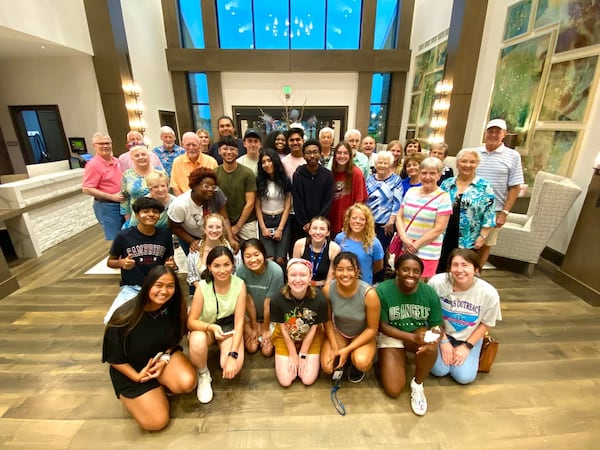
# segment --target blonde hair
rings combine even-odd
[[[346,237],[345,238],[349,238],[351,232],[350,223],[350,218],[354,210],[359,210],[365,215],[366,221],[365,227],[362,233],[361,239],[364,249],[368,252],[373,245],[375,237],[375,225],[373,216],[371,210],[365,205],[361,203],[356,203],[347,209],[344,216],[343,229],[342,229]]]
[[[223,229],[222,234],[219,240],[221,246],[228,248],[232,248],[224,235],[225,229],[225,222],[224,217],[216,213],[212,213],[204,217],[203,230],[203,235],[201,241],[200,239],[198,254],[198,268],[199,270],[202,262],[206,243],[206,236],[204,230],[209,219],[216,219],[220,221],[222,225]]]
[[[145,181],[148,188],[157,184],[160,180],[164,180],[168,187],[169,183],[169,178],[167,174],[162,172],[154,171],[145,177]]]

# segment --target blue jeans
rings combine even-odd
[[[115,202],[107,202],[96,200],[93,201],[93,207],[94,213],[104,232],[106,240],[114,240],[115,236],[121,229],[124,222],[124,218],[120,213],[120,204]]]
[[[123,285],[120,289],[119,293],[113,302],[106,315],[105,314],[104,323],[106,325],[114,313],[118,308],[126,303],[137,295],[141,289],[141,286],[135,285]]]
[[[435,376],[441,377],[449,374],[454,380],[460,384],[468,384],[473,382],[476,378],[479,364],[479,360],[483,339],[480,339],[470,351],[468,356],[461,366],[447,365],[443,362],[441,354],[441,349],[438,348],[438,352],[437,359],[430,373]]]

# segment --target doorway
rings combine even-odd
[[[248,128],[259,128],[266,134],[274,130],[286,130],[289,122],[298,122],[303,124],[306,139],[317,138],[320,129],[326,127],[334,128],[334,142],[339,142],[346,129],[348,107],[335,107],[301,106],[296,107],[266,106],[249,107],[245,106],[232,106],[235,124],[240,135]]]
[[[65,160],[69,160],[70,156],[68,145],[59,111],[58,105],[37,105],[33,106],[8,106],[24,160],[26,165]]]

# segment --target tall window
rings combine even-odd
[[[183,48],[205,48],[203,25],[202,17],[201,0],[179,0],[180,21],[181,37]]]
[[[398,20],[399,10],[401,3],[399,0],[377,0],[376,18],[374,36],[374,50],[389,49],[397,49]]]
[[[210,109],[208,91],[207,78],[205,73],[189,73],[188,76],[189,89],[191,96],[192,112],[195,129],[204,128],[211,134],[211,128]]]
[[[359,49],[362,6],[362,0],[280,0],[276,1],[260,0],[216,0],[219,41],[220,49],[311,49],[315,50],[332,49]],[[180,0],[181,4],[191,1],[199,2],[199,0]],[[182,16],[186,13],[182,10]]]
[[[377,143],[384,143],[387,121],[387,116],[389,100],[389,96],[391,77],[391,73],[375,73],[372,78],[371,100],[370,107],[369,135],[373,137]]]

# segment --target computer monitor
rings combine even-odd
[[[69,137],[68,139],[71,152],[72,152],[79,155],[87,153],[87,148],[85,138],[81,137]]]

